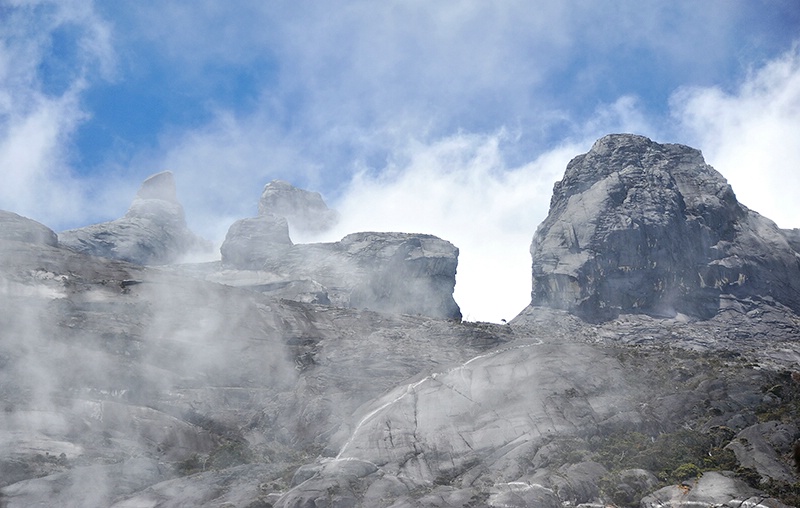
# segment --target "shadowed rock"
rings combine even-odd
[[[155,265],[169,263],[194,250],[209,250],[208,243],[194,235],[187,227],[182,206],[178,201],[175,192],[175,183],[171,172],[163,172],[152,176],[145,180],[124,217],[108,222],[62,232],[60,236],[61,244],[76,251],[98,256],[122,260],[144,265]]]
[[[555,184],[548,217],[537,230],[532,243],[533,271],[532,304],[569,310],[591,320],[610,319],[622,312],[638,312],[669,316],[679,313],[707,318],[719,311],[721,295],[731,294],[737,298],[769,297],[797,311],[800,307],[800,258],[792,245],[797,243],[772,222],[738,203],[731,187],[719,173],[705,163],[699,151],[682,145],[659,144],[639,135],[609,135],[597,141],[588,153],[575,157],[568,165],[563,179]]]
[[[58,244],[58,237],[51,229],[35,221],[11,212],[0,210],[0,240],[18,241],[27,243],[54,246]]]

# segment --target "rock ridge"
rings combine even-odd
[[[365,308],[383,312],[416,314],[440,318],[461,320],[461,312],[453,297],[459,250],[450,243],[432,235],[389,232],[361,232],[348,235],[338,242],[295,244],[290,237],[290,225],[300,217],[306,217],[306,225],[312,218],[323,219],[315,225],[330,224],[331,217],[338,217],[324,202],[319,194],[295,188],[286,182],[274,181],[267,185],[259,204],[259,216],[236,221],[230,228],[220,249],[223,272],[209,274],[210,280],[244,286],[287,299],[346,307]],[[288,218],[278,215],[290,211]]]

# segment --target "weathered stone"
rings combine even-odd
[[[186,225],[183,208],[176,199],[174,178],[170,172],[163,172],[152,176],[145,180],[125,216],[116,220],[61,232],[60,237],[61,244],[76,251],[97,256],[123,260],[142,265],[153,265],[164,264],[176,261],[182,256],[194,250],[209,250],[209,244],[193,234]]]
[[[229,228],[225,240],[220,249],[223,264],[239,269],[250,270],[261,268],[268,259],[277,257],[287,248],[292,246],[292,242],[289,236],[288,224],[285,218],[272,215],[264,215],[257,217],[238,220]]]
[[[686,486],[673,486],[665,487],[642,499],[640,507],[645,508],[692,508],[700,506],[722,506],[729,507],[752,506],[767,506],[771,508],[789,508],[788,506],[773,499],[769,499],[761,493],[729,475],[712,472],[708,472]]]
[[[772,222],[740,205],[726,179],[705,163],[699,151],[685,146],[655,143],[640,135],[609,135],[597,141],[589,152],[570,161],[563,179],[555,184],[548,217],[538,228],[531,247],[533,259],[532,304],[570,310],[592,320],[610,319],[622,312],[640,312],[670,317],[679,313],[707,318],[719,311],[721,295],[731,294],[737,298],[768,297],[800,312],[800,258],[783,231]]]
[[[638,506],[643,496],[654,491],[660,482],[654,474],[644,469],[628,469],[620,472],[614,479],[614,484],[611,489],[610,495],[615,502],[620,504],[632,506]]]
[[[754,469],[765,479],[779,480],[791,483],[795,482],[795,476],[788,464],[781,460],[780,456],[788,453],[799,434],[796,426],[772,421],[750,426],[737,434],[735,439],[730,442],[726,447],[734,452],[741,466]]]
[[[35,221],[11,212],[0,210],[0,240],[18,241],[27,243],[54,246],[58,245],[58,237],[51,229]]]
[[[399,233],[357,233],[346,236],[338,245],[357,270],[356,282],[352,287],[349,298],[351,306],[390,312],[417,314],[454,319],[461,319],[460,309],[453,298],[458,253],[458,249],[448,242],[431,235],[419,235]],[[342,286],[343,284],[332,281],[332,286]]]
[[[210,264],[201,276],[207,279],[253,289],[285,298],[386,312],[414,314],[457,320],[461,318],[460,310],[453,297],[458,254],[458,249],[450,243],[431,235],[418,234],[365,232],[348,235],[339,242],[289,245],[281,219],[260,217],[239,221],[232,226],[223,248],[223,272],[216,271],[217,267]],[[255,275],[225,269],[227,264],[229,268],[259,270]],[[309,284],[319,287],[313,290]]]
[[[339,221],[339,216],[336,211],[329,209],[319,193],[297,188],[282,180],[274,180],[266,185],[259,201],[259,215],[273,215],[286,218],[291,228],[297,230],[307,232],[319,232],[327,230],[334,226]]]

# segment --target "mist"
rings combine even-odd
[[[787,460],[799,433],[797,303],[775,299],[798,286],[779,284],[750,295],[747,264],[793,281],[800,224],[800,63],[798,11],[792,0],[758,3],[739,1],[622,3],[562,2],[352,2],[336,4],[180,2],[0,1],[0,506],[204,507],[325,506],[572,504],[700,503],[707,492],[733,496],[712,502],[756,505],[771,495],[798,495],[797,478]],[[589,323],[559,307],[532,306],[531,239],[548,214],[553,188],[572,158],[589,150],[599,137],[620,131],[697,148],[731,185],[740,203],[761,215],[745,233],[766,235],[732,253],[730,278],[701,289],[713,304],[708,315],[653,316],[636,310],[606,322]],[[258,212],[261,190],[276,178],[321,195],[340,216],[335,227],[313,232]],[[137,190],[146,177],[166,170],[175,176],[176,194],[168,221],[138,199]],[[241,229],[242,263],[220,250],[234,223],[278,230],[282,242]],[[773,265],[747,258],[753,245],[770,245]],[[93,225],[96,243],[66,231]],[[172,249],[191,235],[201,237],[192,249]]]

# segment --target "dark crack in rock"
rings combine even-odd
[[[741,205],[722,175],[706,164],[699,150],[676,144],[659,144],[639,135],[609,135],[597,141],[588,153],[575,157],[568,165],[563,179],[555,185],[548,218],[537,229],[531,248],[533,259],[532,304],[569,310],[591,320],[612,319],[621,313],[638,312],[670,317],[680,313],[708,319],[719,310],[721,296],[772,298],[796,312],[800,311],[800,254],[795,250],[796,240],[769,220]]]

